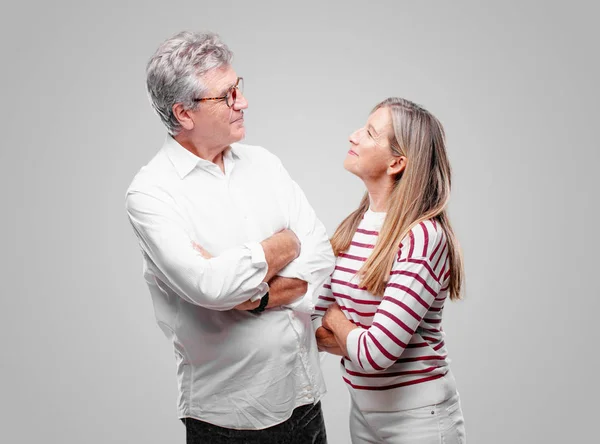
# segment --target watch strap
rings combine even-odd
[[[254,309],[250,310],[248,310],[252,313],[257,314],[263,312],[268,304],[269,300],[269,292],[267,291],[262,297],[259,306]]]

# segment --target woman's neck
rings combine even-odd
[[[369,182],[364,181],[369,195],[370,210],[374,212],[386,212],[388,207],[389,199],[392,189],[392,184],[386,181],[377,183]]]

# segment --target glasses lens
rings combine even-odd
[[[238,78],[238,83],[229,90],[227,95],[227,99],[226,99],[228,108],[229,107],[233,107],[236,101],[237,97],[239,93],[243,93],[243,80],[242,78]]]
[[[230,90],[227,97],[228,105],[230,107],[232,107],[234,105],[237,98],[237,89],[234,87],[230,89]]]

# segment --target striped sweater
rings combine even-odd
[[[443,307],[448,295],[449,272],[448,245],[442,227],[433,220],[427,220],[414,227],[401,244],[382,299],[357,286],[359,280],[356,274],[373,250],[385,215],[368,210],[355,233],[348,251],[339,254],[334,271],[321,291],[315,308],[316,314],[322,316],[333,301],[337,302],[349,320],[359,327],[351,332],[347,339],[348,358],[341,358],[342,376],[359,408],[366,410],[404,410],[438,403],[447,399],[457,391],[449,369],[442,322]]]

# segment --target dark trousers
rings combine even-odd
[[[261,430],[239,430],[224,428],[191,418],[183,418],[182,421],[186,428],[186,444],[296,444],[327,444],[324,420],[320,401],[316,404],[309,404],[296,408],[290,418],[283,423]]]

